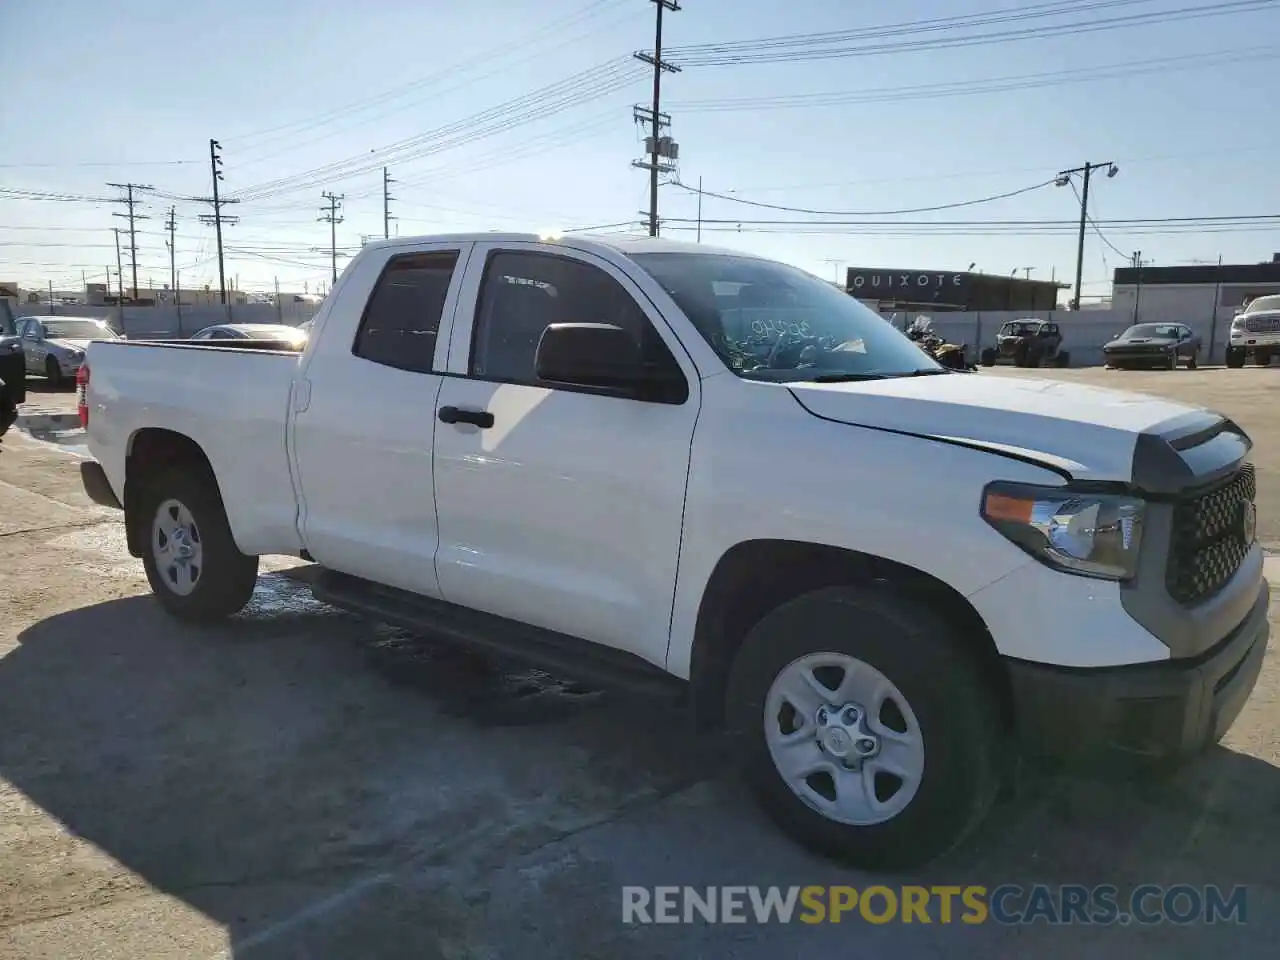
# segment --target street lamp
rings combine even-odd
[[[1076,174],[1082,174],[1083,186],[1080,199],[1081,205],[1081,213],[1079,227],[1076,276],[1073,302],[1075,310],[1080,310],[1080,304],[1085,230],[1088,218],[1088,205],[1089,189],[1092,173],[1105,167],[1107,178],[1114,178],[1119,172],[1119,166],[1111,160],[1099,163],[1087,162],[1081,167],[1060,171],[1053,183],[1059,187],[1071,184],[1071,177]]]

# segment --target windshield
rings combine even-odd
[[[1149,338],[1176,339],[1181,335],[1177,326],[1165,324],[1140,324],[1131,327],[1123,333],[1125,338]]]
[[[116,338],[114,331],[104,324],[93,320],[60,320],[46,319],[41,321],[46,333],[46,337],[50,339],[111,339]]]
[[[893,326],[850,295],[800,269],[771,261],[720,254],[684,253],[642,253],[632,258],[663,287],[729,368],[740,377],[781,382],[821,379],[861,379],[947,372]]]
[[[1005,336],[1023,336],[1037,332],[1038,327],[1038,323],[1022,321],[1011,321],[1005,323],[1000,330],[1000,335]]]
[[[1262,296],[1255,299],[1248,305],[1244,312],[1247,314],[1251,313],[1267,311],[1280,311],[1280,295]]]

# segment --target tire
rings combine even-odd
[[[144,539],[143,558],[146,574],[154,594],[166,611],[178,619],[194,622],[214,622],[241,611],[253,593],[258,571],[258,557],[242,554],[234,543],[216,483],[206,468],[184,465],[169,468],[150,482],[139,497],[137,518]],[[186,546],[191,554],[184,563],[172,554],[173,545]],[[166,565],[162,558],[162,545],[171,544],[168,555],[174,562]],[[185,527],[185,535],[174,537],[174,530]]]
[[[1069,351],[1059,351],[1055,359],[1056,365],[1059,368],[1068,368],[1070,356]]]
[[[997,357],[997,351],[992,348],[987,348],[981,351],[980,358],[981,365],[987,367],[991,367],[995,365]]]
[[[1269,350],[1255,350],[1254,359],[1256,365],[1260,367],[1266,367],[1270,365],[1272,357],[1271,351]]]
[[[1243,367],[1246,358],[1244,349],[1228,347],[1225,353],[1225,364],[1228,368],[1237,369]]]
[[[45,367],[45,376],[51,388],[56,389],[61,389],[64,385],[65,381],[62,375],[60,366],[56,358],[50,356],[46,358]]]
[[[1198,369],[1198,358],[1196,353],[1192,353],[1188,358],[1187,363],[1187,370],[1194,370]]]
[[[996,697],[946,624],[884,589],[849,586],[824,589],[796,598],[768,614],[750,631],[736,657],[730,676],[727,711],[743,757],[745,778],[763,809],[782,830],[813,851],[865,869],[900,869],[928,862],[959,844],[983,819],[999,791],[999,742]],[[918,755],[901,740],[895,749],[905,768],[920,770],[917,778],[898,778],[898,789],[879,799],[875,757],[859,772],[840,769],[843,783],[862,784],[869,768],[878,802],[904,805],[888,817],[863,808],[864,822],[859,826],[819,811],[823,790],[834,794],[832,773],[815,772],[793,789],[774,762],[770,734],[799,733],[804,726],[785,732],[782,725],[801,716],[780,689],[796,678],[807,657],[813,670],[823,670],[822,660],[855,659],[857,675],[874,679],[876,670],[891,686],[874,726],[857,728],[895,731],[920,739]],[[819,697],[813,685],[800,688],[813,741],[802,734],[794,746],[834,769],[835,757],[816,740],[821,717],[849,720],[844,708],[868,699],[856,684],[851,692],[825,698],[837,711],[820,714]],[[861,738],[846,727],[834,747],[855,749]],[[867,743],[896,741],[869,736]],[[830,691],[839,679],[822,684]]]
[[[1166,365],[1166,369],[1173,371],[1178,369],[1178,357],[1175,351],[1168,359]]]

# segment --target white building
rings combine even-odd
[[[1227,324],[1245,301],[1259,295],[1280,293],[1280,252],[1271,261],[1252,264],[1195,265],[1162,267],[1128,267],[1115,269],[1113,281],[1112,307],[1131,322],[1170,322],[1187,323],[1198,329],[1216,324],[1220,340],[1223,323]]]

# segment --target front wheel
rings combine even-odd
[[[258,570],[258,558],[241,553],[234,542],[216,483],[207,470],[191,466],[171,468],[153,480],[140,498],[137,519],[147,538],[143,556],[145,571],[154,594],[167,612],[182,620],[210,623],[240,611],[253,594]]]
[[[983,366],[990,367],[995,365],[997,357],[997,351],[992,348],[986,348],[981,351],[980,357],[980,361]]]
[[[1243,367],[1246,357],[1246,351],[1244,348],[1228,347],[1225,353],[1225,364],[1227,368],[1237,369]]]
[[[1197,354],[1193,352],[1188,358],[1187,363],[1187,370],[1196,370],[1198,367],[1198,359]]]
[[[786,603],[763,618],[745,639],[731,671],[728,706],[732,727],[742,739],[745,777],[765,810],[783,830],[813,850],[866,869],[898,869],[929,861],[957,845],[981,821],[994,799],[999,782],[996,698],[944,622],[884,590],[851,586],[819,590]]]

